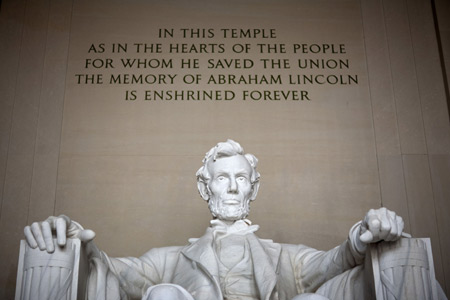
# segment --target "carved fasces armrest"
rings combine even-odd
[[[366,278],[368,281],[368,293],[367,298],[381,300],[413,299],[424,300],[429,299],[438,300],[437,286],[431,249],[430,239],[426,238],[402,238],[395,242],[382,242],[370,245],[367,251],[366,258]]]
[[[87,261],[79,239],[68,239],[65,247],[57,247],[53,253],[42,251],[38,248],[30,248],[25,240],[21,240],[15,300],[36,299],[64,299],[68,300],[85,299],[85,291],[88,268]]]

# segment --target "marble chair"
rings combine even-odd
[[[390,300],[409,299],[428,300],[446,299],[438,285],[435,279],[433,260],[429,239],[403,238],[395,242],[381,242],[369,246],[364,270],[367,287],[365,299]],[[25,241],[21,242],[16,291],[16,300],[35,299],[64,299],[69,300],[86,299],[86,283],[88,266],[78,239],[69,239],[66,247],[57,249],[52,254],[36,249],[31,249]]]
[[[428,238],[403,238],[395,242],[385,242],[369,245],[369,255],[366,256],[366,278],[368,278],[368,290],[371,298],[379,300],[397,300],[401,299],[434,300],[446,298],[436,281],[430,239]]]
[[[68,239],[67,244],[64,248],[56,247],[55,252],[50,254],[46,251],[42,251],[38,248],[34,249],[30,248],[25,240],[21,240],[15,299],[15,300],[42,299],[49,300],[53,299],[70,300],[85,299],[85,290],[88,266],[87,261],[82,252],[81,243],[79,239]]]

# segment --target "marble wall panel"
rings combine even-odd
[[[303,155],[286,161],[282,155],[269,155],[260,156],[261,185],[259,198],[252,204],[252,221],[261,225],[260,235],[265,238],[274,239],[279,242],[304,244],[317,248],[325,250],[335,246],[343,241],[352,225],[361,220],[370,207],[379,207],[380,203],[379,187],[377,183],[377,172],[370,167],[375,159],[348,157],[338,154],[324,156],[320,155]],[[284,230],[291,227],[293,230]],[[276,211],[273,205],[277,205]]]
[[[450,30],[450,19],[449,21],[448,16],[450,13],[450,4],[448,1],[444,0],[438,0],[434,1],[434,6],[437,19],[440,31],[441,30]]]
[[[442,55],[443,56],[446,78],[447,86],[449,82],[450,75],[449,77],[450,71],[450,17],[449,19],[450,13],[450,3],[445,0],[435,0],[434,3],[434,8],[435,20],[438,30],[437,34],[440,38]],[[448,86],[447,87],[447,93],[448,91]]]
[[[69,49],[69,38],[72,7],[72,0],[52,0],[50,4],[49,20],[46,43],[46,51],[44,60],[43,71],[42,87],[40,95],[39,117],[37,125],[37,131],[34,160],[33,175],[30,198],[28,222],[44,219],[54,212],[58,162],[59,158],[61,130],[62,123],[66,76],[68,51]]]
[[[0,297],[6,299],[13,298],[14,290],[10,288],[14,286],[18,253],[18,242],[23,235],[23,228],[27,223],[30,195],[30,191],[33,169],[36,134],[42,77],[43,62],[45,53],[45,41],[47,34],[47,28],[49,9],[49,2],[41,1],[27,1],[24,15],[22,39],[17,70],[17,78],[14,84],[14,104],[12,114],[11,129],[6,167],[0,222],[0,252],[2,257],[8,257],[0,261],[0,267],[3,271],[0,278],[1,285],[0,292]]]
[[[397,114],[401,151],[406,154],[422,154],[426,153],[426,144],[422,118],[421,106],[417,84],[417,77],[415,65],[414,54],[410,32],[409,19],[406,1],[383,1],[384,12],[389,48],[390,62],[392,74],[392,78]]]
[[[3,193],[8,151],[11,131],[11,126],[17,76],[17,69],[20,57],[20,49],[22,41],[23,21],[25,9],[25,1],[6,1],[2,3],[2,9],[0,17],[0,26],[2,41],[0,44],[0,52],[2,57],[8,57],[0,61],[2,71],[0,75],[0,89],[2,92],[2,98],[0,102],[0,183],[0,197],[2,197]],[[0,216],[1,214],[1,200],[0,202]]]
[[[450,220],[448,214],[450,211],[449,205],[450,201],[450,195],[448,191],[450,176],[449,172],[450,168],[447,155],[430,155],[430,164],[434,193],[436,201],[438,226],[440,234],[442,253],[450,253],[450,240],[446,233],[450,227],[448,220]],[[435,25],[438,30],[437,34],[440,38],[441,54],[441,66],[444,79],[444,90],[447,100],[447,108],[449,112],[450,100],[449,86],[450,74],[450,1],[438,0],[434,2]],[[448,295],[450,291],[450,268],[448,256],[443,255],[443,262],[445,282],[441,282]]]
[[[400,147],[396,109],[392,79],[392,72],[390,63],[389,46],[387,39],[386,26],[384,16],[384,9],[381,1],[361,1],[363,26],[365,35],[365,45],[371,102],[372,106],[377,155],[391,155],[400,153]]]
[[[418,0],[409,0],[408,7],[415,63],[415,67],[417,74],[417,84],[419,92],[426,138],[427,150],[429,154],[450,154],[450,126],[443,74],[436,35],[431,34],[434,30],[435,26],[432,14],[432,7],[428,1]]]
[[[96,242],[101,249],[114,256],[139,256],[153,247],[169,245],[185,245],[189,237],[199,237],[209,224],[210,215],[206,204],[197,193],[195,173],[201,161],[201,156],[168,156],[100,156],[61,158],[60,164],[61,168],[57,198],[56,214],[65,214],[97,233]]]
[[[450,93],[449,89],[450,83],[450,3],[445,0],[437,0],[433,2],[435,22],[435,26],[437,29],[437,33],[436,33],[439,38],[441,55],[441,66],[444,78],[444,90],[446,95],[447,101],[447,107],[450,114]]]
[[[404,219],[405,225],[405,231],[409,232],[411,227],[410,223],[411,223],[408,206],[408,200],[407,196],[404,176],[402,156],[400,155],[378,155],[378,162],[380,178],[380,182],[382,202],[382,206],[386,207],[394,211]]]

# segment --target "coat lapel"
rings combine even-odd
[[[252,257],[253,263],[254,274],[261,298],[265,300],[269,300],[274,293],[275,288],[277,281],[277,273],[281,249],[281,245],[272,242],[261,240],[253,234],[246,235],[250,246],[250,252]]]
[[[174,277],[174,281],[183,286],[190,292],[195,299],[203,299],[207,300],[214,299],[218,300],[223,298],[219,283],[219,274],[217,258],[212,247],[213,238],[209,228],[205,235],[196,241],[181,250],[182,257],[180,259]]]
[[[204,235],[196,241],[184,248],[182,252],[187,258],[193,261],[202,265],[209,273],[212,276],[217,280],[219,275],[218,264],[216,256],[212,245],[213,243],[213,236],[208,227],[208,230],[205,235]]]

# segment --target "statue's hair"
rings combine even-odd
[[[248,153],[244,155],[244,150],[240,144],[230,139],[225,142],[220,142],[215,146],[208,151],[202,161],[204,165],[196,172],[197,181],[207,183],[211,178],[207,167],[210,160],[215,161],[223,157],[228,157],[236,155],[243,155],[252,167],[251,182],[253,184],[259,181],[260,175],[256,170],[258,159],[252,154]]]

